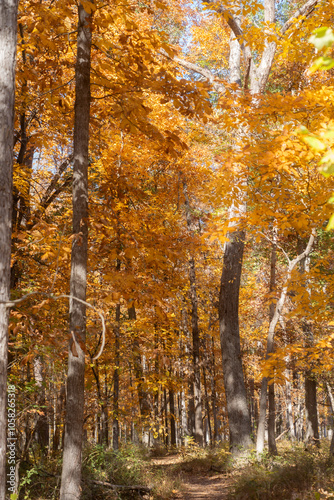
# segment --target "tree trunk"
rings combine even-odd
[[[269,384],[268,397],[269,408],[268,425],[268,446],[269,452],[273,455],[278,455],[275,437],[275,423],[276,419],[275,396],[275,388],[274,383]],[[275,227],[273,230],[273,239],[271,251],[270,274],[270,284],[269,291],[272,296],[276,288],[276,262],[277,258],[276,253],[276,245],[277,233]],[[271,322],[274,316],[275,312],[275,305],[273,301],[272,301],[269,307],[269,323]],[[274,344],[272,348],[274,352]]]
[[[81,494],[81,465],[84,410],[85,337],[86,321],[86,306],[81,301],[86,301],[87,263],[88,222],[88,161],[90,105],[90,66],[91,44],[91,19],[80,3],[78,10],[79,17],[77,41],[77,59],[75,72],[76,84],[74,134],[73,191],[73,237],[71,261],[70,298],[70,339],[68,363],[67,394],[64,451],[60,495],[60,500],[70,500],[79,499]]]
[[[275,436],[276,432],[276,415],[275,394],[274,383],[269,385],[268,392],[269,413],[268,418],[268,449],[270,454],[274,455],[278,455]]]
[[[176,423],[175,414],[174,395],[174,391],[171,389],[169,389],[169,398],[170,418],[171,437],[170,441],[171,447],[176,446]]]
[[[287,416],[286,414],[287,421],[287,425],[289,429],[290,437],[291,441],[295,441],[295,433],[293,417],[293,410],[292,403],[291,390],[290,373],[288,369],[285,373],[286,377],[286,398]]]
[[[219,306],[219,315],[222,358],[226,399],[230,433],[230,446],[233,454],[237,454],[252,446],[251,433],[251,423],[248,408],[246,390],[244,380],[240,347],[239,324],[238,308],[239,304],[239,293],[244,245],[245,232],[236,230],[228,235],[230,241],[225,244],[224,259],[224,265],[222,273]]]
[[[289,433],[291,441],[295,441],[295,434],[293,412],[292,400],[291,387],[291,371],[287,368],[284,373],[285,373],[285,377],[286,381],[285,386],[286,408],[286,416],[287,428],[289,429]],[[279,321],[283,332],[283,336],[285,345],[289,344],[288,343],[287,335],[284,318],[282,316]],[[284,358],[287,366],[291,357],[287,356]]]
[[[315,444],[320,447],[319,431],[318,422],[317,399],[317,384],[312,372],[309,371],[305,373],[305,415],[306,425],[305,444]]]
[[[245,238],[245,234],[243,230],[237,227],[238,223],[234,221],[239,218],[239,224],[246,211],[246,202],[242,199],[232,204],[229,213],[230,231],[227,235],[229,241],[225,243],[224,252],[223,269],[221,279],[219,302],[219,321],[224,381],[230,436],[230,446],[232,453],[236,455],[252,446],[251,433],[251,421],[247,401],[247,397],[242,364],[240,345],[239,322],[239,294]],[[230,43],[229,70],[230,74],[229,79],[230,83],[241,83],[240,64],[241,49],[235,34],[231,33]]]
[[[65,405],[65,400],[66,392],[64,384],[62,384],[59,391],[55,395],[54,413],[55,417],[54,426],[54,431],[52,448],[54,452],[58,451],[60,447],[61,443],[61,426],[63,410]]]
[[[10,267],[11,245],[12,198],[13,186],[13,139],[14,117],[15,81],[16,45],[17,27],[17,16],[18,0],[1,0],[0,5],[0,129],[0,436],[0,500],[5,500],[5,495],[7,483],[6,478],[7,398],[6,390],[7,386],[8,340],[8,332],[9,310],[5,303],[10,299]]]
[[[202,409],[201,386],[200,352],[200,339],[198,315],[198,302],[196,282],[196,277],[195,260],[193,256],[190,256],[189,263],[189,278],[190,288],[189,292],[191,307],[192,342],[192,358],[193,362],[192,373],[192,389],[190,393],[192,397],[189,403],[189,410],[194,413],[190,416],[192,424],[190,428],[192,435],[197,443],[201,446],[203,445],[203,432]],[[183,184],[183,188],[185,199],[185,210],[187,226],[193,235],[195,228],[188,196],[186,183],[184,180]]]
[[[307,370],[305,374],[305,417],[306,425],[305,444],[313,443],[320,447],[318,420],[317,401],[317,383],[311,370]],[[309,347],[313,345],[313,334],[310,322],[307,319],[303,321],[302,328],[305,338],[305,344]],[[300,263],[299,271],[302,277],[304,274],[309,272],[310,262],[309,256],[305,256]],[[300,251],[304,244],[302,240],[299,238],[297,247]],[[307,277],[304,285],[307,291],[308,297],[310,293],[307,280]]]
[[[169,435],[168,416],[168,409],[167,392],[165,387],[163,390],[163,405],[164,425],[164,439],[166,448],[168,448],[169,444]]]
[[[196,285],[195,262],[192,257],[189,262],[190,297],[192,308],[191,312],[192,326],[192,336],[193,358],[193,384],[194,418],[194,424],[193,435],[195,442],[202,446],[203,444],[203,432],[202,409],[201,386],[200,354],[200,343],[198,319],[198,303]]]
[[[134,371],[136,379],[139,403],[140,413],[142,421],[142,425],[143,429],[142,439],[144,444],[149,440],[149,419],[151,412],[151,404],[149,394],[146,387],[145,380],[144,370],[139,340],[137,334],[135,332],[133,340],[134,366]],[[128,315],[130,320],[136,320],[136,310],[133,304],[128,310]]]
[[[331,390],[330,384],[327,381],[326,386],[327,390],[331,408],[332,413],[332,417],[334,417],[334,397]],[[334,430],[332,430],[332,435],[330,447],[330,451],[329,453],[330,457],[333,457],[334,455]]]
[[[119,447],[119,381],[120,359],[120,344],[119,340],[120,334],[120,315],[121,309],[120,303],[116,305],[116,313],[114,333],[115,337],[115,365],[113,379],[114,384],[113,401],[113,449],[118,451]]]
[[[205,402],[205,406],[207,418],[208,431],[209,437],[209,443],[212,447],[213,443],[213,439],[211,421],[211,416],[209,399],[208,395],[207,384],[206,369],[204,365],[203,366],[203,382],[204,386]]]
[[[267,339],[267,343],[266,358],[268,358],[273,351],[274,343],[275,330],[282,313],[286,298],[289,283],[292,273],[296,266],[300,262],[309,255],[312,249],[315,237],[315,231],[313,230],[308,242],[306,249],[293,260],[289,260],[287,273],[281,293],[280,297],[275,306],[275,310],[272,318],[270,322]],[[268,377],[263,377],[261,385],[260,406],[260,410],[256,450],[258,455],[262,454],[264,447],[265,424],[266,414],[267,390],[268,384]]]
[[[49,443],[49,431],[45,395],[45,388],[44,379],[45,377],[43,363],[41,357],[37,356],[34,360],[33,365],[35,382],[38,389],[37,398],[36,402],[39,409],[42,413],[37,415],[35,426],[35,430],[38,443],[43,451],[43,454],[45,454],[45,448],[47,448]]]

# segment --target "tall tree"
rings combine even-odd
[[[13,139],[14,117],[15,77],[18,0],[0,0],[0,7],[0,500],[4,500],[6,491],[6,443],[7,377],[8,326],[9,314],[6,303],[10,297],[10,270],[11,236],[13,168]]]
[[[90,108],[90,79],[91,57],[91,15],[85,9],[82,4],[78,5],[78,15],[77,55],[75,73],[76,89],[73,155],[73,186],[72,191],[73,213],[73,238],[71,259],[70,300],[70,340],[68,360],[67,395],[64,449],[60,496],[61,500],[72,500],[81,496],[81,463],[84,411],[84,387],[86,320],[86,307],[87,259],[88,225],[88,161]]]
[[[243,194],[240,199],[235,200],[229,210],[229,231],[227,235],[228,239],[224,247],[224,256],[219,299],[219,322],[225,390],[229,422],[230,440],[231,449],[234,454],[251,447],[251,421],[248,407],[246,389],[244,379],[240,347],[239,320],[239,295],[245,239],[245,232],[241,226],[243,217],[247,209]],[[230,83],[241,84],[240,62],[241,50],[239,42],[233,31],[230,38],[229,77]]]
[[[239,319],[239,293],[245,235],[240,222],[246,211],[246,203],[239,197],[231,207],[229,217],[231,230],[228,236],[229,240],[225,246],[223,269],[221,281],[219,308],[219,315],[223,362],[224,379],[230,430],[230,443],[233,453],[239,453],[240,449],[251,447],[251,427],[245,391],[240,352]],[[252,102],[254,107],[258,106],[257,96],[264,93],[276,51],[277,45],[272,39],[272,28],[275,21],[275,0],[264,0],[265,42],[258,66],[241,25],[240,19],[242,12],[242,2],[235,2],[230,10],[221,4],[215,10],[224,16],[232,32],[230,47],[230,77],[232,81],[237,83],[241,81],[240,74],[237,67],[238,61],[236,42],[237,41],[243,54],[246,69],[244,77],[244,88],[249,87],[249,92],[253,97]],[[281,30],[282,37],[300,15],[309,15],[318,0],[308,0],[302,7],[298,9],[283,26]],[[214,88],[219,91],[219,86],[214,83],[214,75],[208,70],[204,71],[199,67],[177,58],[178,63],[186,68],[197,72],[213,83]],[[244,185],[248,182],[245,178]]]

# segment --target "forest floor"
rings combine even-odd
[[[182,471],[179,475],[178,479],[180,483],[180,491],[175,491],[175,500],[205,500],[210,499],[214,500],[221,499],[227,499],[229,488],[233,482],[233,479],[230,474],[213,470],[205,471],[191,470],[193,471]],[[182,457],[179,455],[174,455],[153,459],[152,464],[160,468],[169,468],[182,463]]]
[[[150,461],[152,467],[157,472],[164,471],[164,476],[173,479],[173,491],[169,498],[176,500],[259,500],[311,500],[334,499],[334,464],[333,459],[329,459],[328,450],[328,443],[323,443],[322,448],[310,448],[306,450],[302,443],[293,447],[288,442],[280,446],[280,456],[274,457],[265,454],[259,462],[254,456],[246,462],[230,465],[230,455],[225,449],[207,450],[195,450],[191,453],[170,454],[160,457],[152,457]],[[158,494],[157,498],[163,497]]]
[[[154,450],[150,453],[144,448],[129,444],[122,446],[118,452],[95,445],[89,446],[84,450],[83,465],[83,483],[82,500],[125,500],[132,499],[161,500],[319,500],[334,499],[334,458],[329,458],[329,441],[322,441],[320,449],[316,447],[306,447],[301,443],[279,442],[279,455],[274,457],[264,453],[259,461],[253,453],[241,462],[231,462],[231,457],[226,444],[213,448],[202,448],[191,446],[178,450],[178,453],[163,448]],[[30,456],[29,463],[22,464],[20,472],[20,487],[19,500],[45,500],[56,499],[59,494],[61,463],[60,457],[49,458],[43,462],[42,457]]]

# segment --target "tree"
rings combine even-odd
[[[244,237],[241,219],[246,212],[246,202],[239,193],[239,199],[235,201],[231,208],[231,218],[234,231],[229,234],[230,241],[226,244],[221,284],[220,303],[220,326],[221,330],[223,365],[227,406],[229,410],[231,449],[238,453],[241,447],[247,448],[251,447],[250,432],[250,422],[248,414],[240,356],[239,320],[238,307],[239,290],[243,256]],[[260,52],[259,62],[257,66],[251,48],[250,41],[244,31],[239,17],[242,13],[242,5],[236,3],[233,8],[229,10],[223,4],[213,8],[219,13],[223,15],[235,38],[238,41],[243,54],[245,63],[244,88],[249,88],[251,99],[250,106],[255,113],[259,105],[259,98],[265,91],[277,47],[277,43],[272,34],[275,18],[275,0],[265,0],[264,5],[264,29],[262,37],[263,48]],[[296,10],[286,23],[281,27],[281,37],[285,34],[301,15],[309,16],[318,0],[309,0],[301,8]],[[204,71],[200,68],[178,59],[178,63],[202,75],[210,81],[215,79],[208,70]],[[241,81],[237,68],[238,64],[234,64],[234,67],[230,66],[230,76],[236,81]],[[246,189],[248,179],[244,177],[244,182],[239,183],[238,192]],[[232,58],[234,53],[233,36],[230,51]],[[244,137],[252,131],[243,130]],[[239,227],[235,221],[239,218]]]
[[[7,371],[8,349],[8,331],[9,311],[7,302],[10,298],[10,274],[11,234],[13,170],[13,139],[14,117],[15,78],[17,23],[18,0],[1,0],[0,5],[0,136],[0,499],[4,500],[7,486],[6,465],[7,419]]]
[[[73,181],[72,185],[73,219],[73,233],[71,263],[70,297],[70,334],[68,360],[67,392],[65,434],[63,461],[60,496],[61,500],[79,499],[81,494],[81,462],[84,410],[85,343],[86,335],[86,311],[87,261],[88,231],[88,162],[90,107],[90,96],[91,24],[92,20],[91,13],[86,11],[83,5],[79,3],[78,14],[77,57],[75,74],[76,88],[73,152]]]

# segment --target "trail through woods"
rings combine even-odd
[[[195,473],[187,476],[183,484],[183,491],[175,497],[179,500],[186,500],[219,499],[228,499],[228,493],[231,482],[226,476],[226,474],[218,473],[201,473]]]
[[[211,469],[207,471],[199,470],[194,466],[193,468],[180,473],[180,491],[178,491],[174,498],[178,500],[202,500],[209,499],[216,500],[220,499],[223,500],[228,498],[229,489],[233,482],[233,478],[228,474]],[[179,455],[176,456],[168,456],[154,459],[152,463],[158,467],[173,467],[181,461],[183,460]]]

